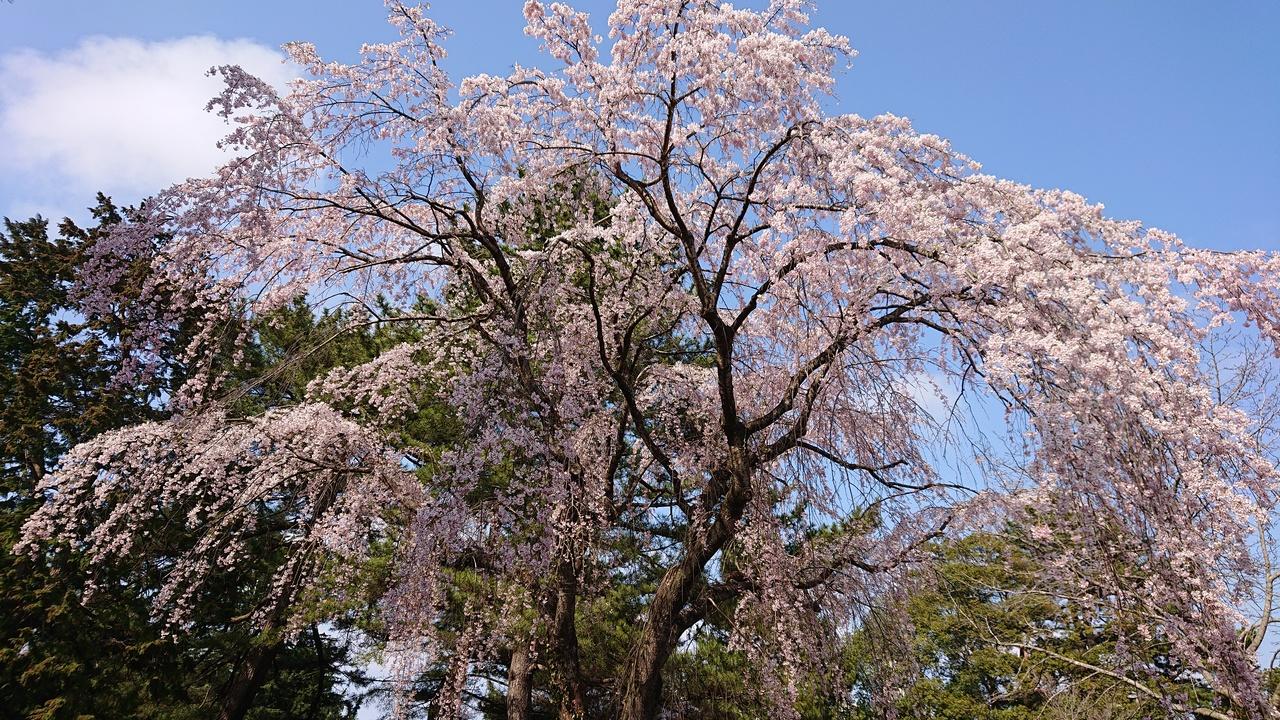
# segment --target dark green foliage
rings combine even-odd
[[[267,679],[255,697],[247,718],[312,718],[323,720],[353,717],[356,707],[338,670],[348,664],[349,648],[314,625],[296,638],[257,637],[246,620],[283,554],[279,538],[266,532],[256,545],[254,572],[219,578],[200,599],[192,626],[168,637],[149,617],[146,599],[160,585],[166,548],[178,549],[192,540],[176,529],[154,536],[152,560],[129,567],[99,568],[99,589],[87,600],[81,594],[87,574],[83,561],[73,552],[13,554],[22,526],[41,500],[35,487],[70,446],[104,431],[163,416],[159,401],[183,375],[179,352],[183,327],[174,328],[174,346],[161,349],[163,370],[142,384],[125,385],[116,380],[128,331],[130,309],[124,306],[108,317],[84,317],[77,312],[73,289],[76,273],[103,232],[129,215],[101,195],[91,212],[98,225],[85,230],[66,220],[52,236],[44,219],[6,223],[0,238],[0,526],[0,716],[20,718],[205,718],[214,715],[223,686],[256,642],[274,646]],[[255,334],[244,358],[219,360],[239,377],[271,377],[240,401],[245,413],[297,401],[306,383],[325,368],[368,360],[375,342],[370,335],[356,333],[271,376],[268,368],[317,335],[340,325],[341,318],[331,315],[318,319],[300,303]],[[145,258],[135,258],[120,282],[137,284],[147,273]]]
[[[86,607],[77,598],[84,571],[75,557],[63,556],[37,561],[11,554],[25,520],[39,503],[34,487],[70,445],[110,428],[150,417],[149,388],[123,388],[110,382],[118,366],[110,348],[114,329],[76,319],[70,294],[76,271],[92,236],[67,222],[56,237],[49,237],[47,221],[37,218],[24,222],[5,221],[5,233],[0,236],[0,457],[0,587],[0,692],[14,716],[65,717],[124,712],[124,708],[142,708],[158,695],[170,695],[176,690],[129,669],[155,660],[159,635],[146,629],[144,606],[133,597]],[[103,226],[121,221],[120,213],[101,196],[93,215]]]
[[[874,633],[854,635],[847,652],[849,669],[863,695],[859,717],[878,717],[882,710],[869,701],[869,690],[884,682],[896,682],[894,708],[898,718],[941,720],[1048,720],[1074,718],[1129,720],[1166,717],[1168,711],[1115,678],[1074,663],[1116,671],[1117,627],[1097,610],[1071,601],[1063,590],[1043,586],[1042,558],[1011,529],[1009,535],[978,533],[935,545],[936,563],[931,575],[909,599],[905,608],[915,632],[910,642],[909,672],[894,678],[876,663],[884,656],[873,651]],[[1194,693],[1194,688],[1180,686],[1174,694]]]
[[[916,630],[916,653],[924,676],[909,688],[901,705],[913,716],[947,718],[981,718],[1016,720],[1038,716],[1047,697],[1043,689],[1020,677],[1022,658],[992,643],[990,639],[1024,637],[1030,628],[1043,627],[1058,618],[1059,606],[1044,595],[1025,592],[1033,585],[1036,567],[1027,559],[993,536],[972,536],[939,548],[938,586],[911,598],[909,612]]]

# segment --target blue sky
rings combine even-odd
[[[1106,205],[1111,216],[1133,218],[1176,232],[1195,245],[1214,247],[1280,249],[1280,49],[1280,2],[1137,1],[913,0],[820,0],[815,22],[850,37],[861,54],[839,84],[838,109],[869,115],[887,111],[910,117],[919,129],[943,135],[994,174],[1041,186],[1069,188]],[[0,9],[0,215],[65,214],[87,204],[98,186],[127,202],[211,164],[209,126],[193,115],[209,92],[198,70],[227,58],[282,74],[269,51],[287,40],[310,40],[329,56],[348,60],[361,43],[390,37],[378,0],[183,3],[141,0],[119,3],[84,0],[17,0]],[[542,62],[534,42],[522,35],[521,0],[439,0],[431,14],[453,28],[449,66],[455,76]],[[612,3],[606,0],[576,2],[602,24]]]

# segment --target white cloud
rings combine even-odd
[[[90,37],[71,50],[51,55],[23,49],[0,56],[0,177],[4,177],[5,210],[52,205],[76,207],[91,204],[93,191],[101,190],[129,203],[185,178],[206,174],[227,157],[214,145],[229,129],[221,119],[203,111],[207,101],[221,89],[221,79],[205,76],[212,65],[236,64],[280,87],[296,74],[277,51],[249,40],[223,40],[210,36],[195,36],[166,41],[145,42],[129,38]]]

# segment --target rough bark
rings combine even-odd
[[[512,655],[508,671],[508,683],[506,716],[508,720],[528,720],[530,715],[532,688],[533,666],[531,656],[531,643],[527,641],[517,641],[512,649]]]
[[[255,641],[254,645],[239,663],[233,676],[224,689],[218,716],[218,720],[243,720],[252,705],[257,693],[265,682],[271,665],[280,647],[279,640],[269,640],[265,642]]]
[[[749,473],[740,458],[735,458],[738,471],[726,475],[731,479],[704,538],[698,538],[696,530],[691,530],[685,554],[680,561],[665,572],[649,606],[646,622],[627,659],[619,700],[619,719],[624,720],[654,720],[661,709],[662,671],[688,623],[681,622],[681,613],[691,602],[704,578],[706,565],[734,535],[749,498]]]
[[[558,717],[562,720],[579,720],[585,717],[586,711],[585,691],[580,668],[580,656],[576,625],[577,582],[574,568],[571,562],[562,561],[558,570],[558,582],[552,629],[553,645],[556,649],[558,682],[562,695]]]
[[[660,582],[648,610],[648,618],[629,656],[624,673],[620,715],[623,720],[649,720],[656,717],[660,706],[662,687],[662,669],[674,649],[681,630],[677,621],[678,613],[689,601],[701,575],[703,563],[696,558],[687,556],[682,562],[667,571]]]

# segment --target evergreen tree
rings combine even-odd
[[[256,545],[253,571],[228,575],[202,597],[191,627],[170,635],[150,618],[148,600],[164,580],[165,557],[193,541],[173,531],[156,533],[147,543],[169,550],[150,555],[147,563],[110,568],[89,598],[83,595],[88,568],[72,547],[34,557],[13,552],[24,523],[41,501],[34,488],[68,447],[110,429],[164,416],[160,400],[183,375],[180,340],[162,352],[165,366],[142,382],[118,383],[132,320],[130,307],[121,304],[111,315],[85,316],[78,312],[73,286],[94,244],[113,226],[126,221],[130,213],[101,195],[91,213],[97,225],[85,229],[66,219],[53,234],[44,218],[5,222],[0,243],[0,495],[0,716],[20,718],[205,718],[221,704],[234,678],[251,658],[263,656],[253,688],[231,713],[237,718],[352,718],[360,698],[348,697],[362,678],[350,670],[350,644],[312,623],[294,637],[260,635],[247,622],[257,599],[279,565],[282,541],[278,533],[265,532]],[[240,356],[220,358],[227,372],[244,377],[268,376],[267,367],[316,335],[342,323],[337,317],[317,318],[301,303],[275,319]],[[290,402],[299,387],[328,366],[368,359],[368,337],[356,335],[272,376],[240,402],[246,411]],[[119,278],[122,296],[146,276],[147,258],[138,256]]]
[[[1141,720],[1160,717],[1187,718],[1206,717],[1225,700],[1171,659],[1168,639],[1158,630],[1140,646],[1123,622],[1063,587],[1047,582],[1044,567],[1051,559],[1042,543],[1033,542],[1014,526],[1001,533],[978,532],[934,545],[937,562],[904,604],[913,632],[899,666],[888,670],[879,663],[885,655],[871,647],[879,640],[871,630],[855,634],[846,650],[849,672],[854,679],[859,717],[880,718],[884,709],[871,701],[876,692],[890,696],[898,718],[914,720],[1062,720],[1085,718],[1104,720]],[[1133,673],[1134,666],[1148,670],[1142,675]],[[1173,697],[1175,705],[1160,700]]]

